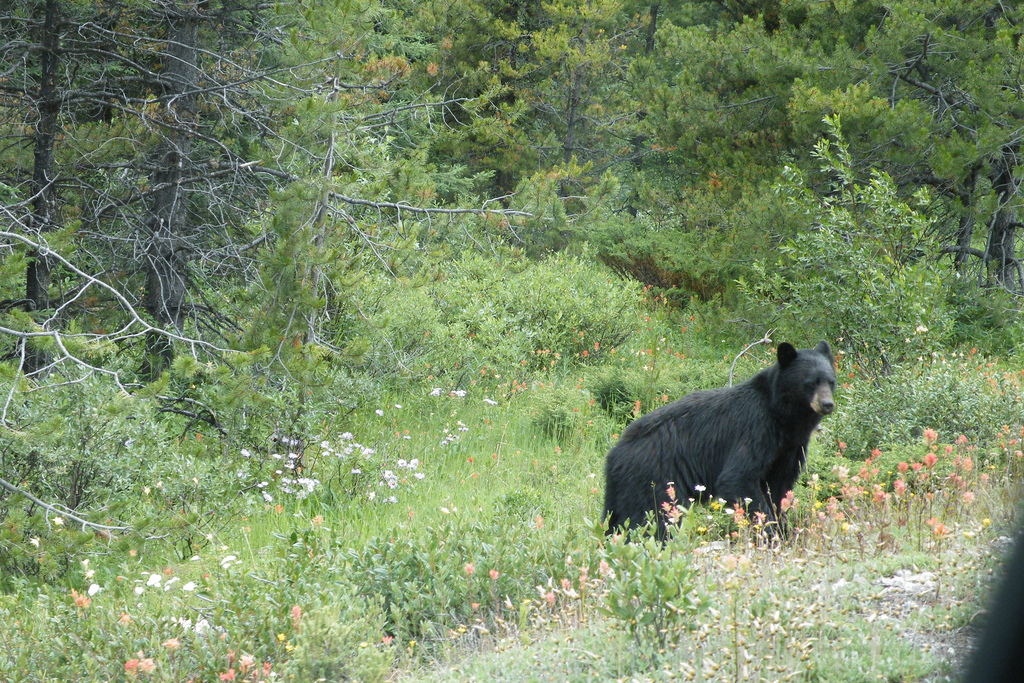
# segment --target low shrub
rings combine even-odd
[[[599,566],[599,571],[606,580],[607,588],[602,612],[622,623],[634,637],[635,644],[643,651],[665,648],[668,641],[677,641],[685,628],[692,626],[707,603],[698,586],[698,573],[691,563],[692,547],[673,542],[663,544],[652,537],[627,542],[623,535],[610,538],[605,548],[606,558]]]
[[[610,428],[604,415],[595,408],[593,400],[588,392],[560,384],[555,384],[540,388],[535,393],[531,422],[536,429],[549,437],[559,440],[570,438],[587,439],[596,435],[606,436]]]
[[[342,603],[332,599],[329,603],[314,605],[309,612],[295,612],[296,632],[294,648],[289,659],[283,668],[284,680],[309,681],[343,681],[352,680],[370,683],[386,681],[394,657],[389,648],[378,647],[378,642],[382,640],[384,617],[379,604],[355,594],[351,599]]]
[[[464,377],[467,382],[487,366],[506,373],[525,364],[532,371],[575,363],[589,363],[601,358],[608,350],[622,343],[636,329],[639,287],[594,264],[588,255],[557,254],[537,263],[492,259],[470,252],[439,274],[436,281],[414,287],[401,287],[382,279],[368,282],[366,311],[371,327],[371,349],[365,360],[389,375],[396,369],[418,376]]]
[[[487,519],[473,519],[454,509],[449,511],[440,524],[427,528],[417,537],[402,536],[371,539],[357,550],[340,541],[326,552],[329,564],[343,567],[344,574],[367,594],[381,598],[386,619],[386,630],[405,646],[414,640],[430,647],[454,636],[525,627],[530,612],[574,606],[588,594],[588,582],[597,578],[598,556],[594,528],[581,520],[572,520],[554,527],[540,515],[530,519],[500,515]]]
[[[1004,370],[988,359],[970,356],[945,357],[937,352],[930,361],[895,367],[888,376],[843,387],[838,391],[837,413],[823,422],[823,435],[835,448],[839,442],[846,443],[845,455],[855,458],[864,458],[874,449],[891,444],[916,442],[926,428],[933,428],[950,440],[963,433],[972,442],[985,444],[995,438],[1003,425],[1020,425],[1024,414],[1024,397],[1021,373]]]

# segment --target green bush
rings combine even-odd
[[[429,647],[431,642],[448,638],[451,630],[477,623],[493,628],[500,621],[515,623],[534,607],[523,604],[547,592],[555,602],[578,601],[587,593],[587,577],[596,577],[598,557],[595,535],[602,534],[601,529],[575,519],[553,528],[542,517],[510,516],[499,514],[485,520],[469,518],[452,509],[442,522],[413,537],[395,533],[386,538],[372,538],[357,550],[340,540],[324,553],[328,563],[344,573],[348,580],[362,587],[362,594],[382,599],[387,629],[403,645],[415,640]],[[529,500],[505,502],[517,508],[529,504]]]
[[[628,422],[635,417],[634,412],[639,401],[641,412],[648,412],[693,392],[727,386],[728,382],[728,365],[689,359],[682,360],[648,357],[648,362],[652,362],[653,369],[642,370],[614,365],[599,367],[587,374],[585,385],[597,404],[618,423]],[[748,376],[737,374],[733,383],[743,381]]]
[[[369,318],[371,350],[366,358],[372,366],[390,374],[396,369],[410,374],[472,379],[485,367],[507,372],[525,365],[530,370],[593,362],[629,337],[638,323],[639,287],[594,264],[589,255],[555,254],[538,263],[485,257],[471,252],[441,272],[436,281],[409,288],[381,279],[368,283],[365,310]]]
[[[986,443],[995,438],[1003,425],[1019,425],[1024,415],[1024,398],[1022,394],[1020,374],[993,367],[983,358],[956,358],[947,360],[937,353],[931,362],[895,367],[888,376],[845,386],[838,392],[837,413],[822,423],[826,439],[833,444],[844,442],[849,457],[864,458],[873,448],[916,441],[927,427],[937,430],[943,439],[951,440],[962,433],[973,443]]]
[[[691,548],[672,542],[663,544],[652,537],[627,542],[623,535],[611,539],[606,547],[607,564],[600,567],[607,577],[608,589],[602,611],[609,616],[622,622],[634,637],[637,646],[642,648],[665,647],[667,642],[677,640],[684,629],[692,624],[706,603],[697,590],[698,571],[691,566]]]
[[[601,408],[607,412],[611,417],[620,422],[628,420],[634,409],[636,401],[641,399],[643,392],[643,382],[638,373],[614,365],[610,365],[598,369],[587,376],[587,385],[591,394]]]
[[[789,197],[795,218],[808,226],[795,239],[781,245],[778,259],[757,262],[750,280],[740,281],[740,287],[750,299],[763,305],[763,313],[777,319],[778,328],[788,339],[826,338],[839,348],[863,358],[872,372],[883,371],[889,364],[911,359],[942,347],[951,337],[954,324],[940,270],[926,249],[932,220],[901,198],[895,183],[886,173],[876,172],[868,182],[855,179],[849,153],[839,133],[838,121],[828,120],[836,143],[822,140],[813,152],[822,162],[822,173],[835,180],[831,192],[823,195],[808,188],[801,173],[788,167],[786,181],[779,190]],[[927,206],[928,196],[923,191],[913,198],[912,205]]]
[[[19,494],[0,488],[0,588],[9,591],[19,578],[32,577],[55,582],[72,566],[72,558],[90,552],[96,545],[92,531],[84,529],[64,512],[109,525],[118,525],[115,520],[132,514],[123,503],[143,480],[151,485],[159,481],[159,462],[170,455],[168,439],[148,401],[132,399],[94,379],[53,389],[43,388],[19,405],[16,418],[22,429],[0,432],[0,470],[4,479],[21,490],[54,507],[47,511]]]
[[[595,420],[598,420],[597,431],[607,430],[606,418],[593,408],[589,393],[572,387],[556,384],[538,389],[534,397],[535,405],[532,411],[532,424],[539,431],[552,438],[561,440],[572,436],[578,438],[586,434],[594,432]]]
[[[283,669],[284,680],[341,682],[351,680],[372,683],[386,680],[394,656],[386,649],[379,647],[384,621],[380,606],[356,595],[343,603],[336,601],[315,606],[309,612],[302,614],[291,657]]]

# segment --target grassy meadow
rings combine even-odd
[[[49,476],[68,485],[100,471],[75,515],[118,529],[88,528],[69,516],[7,496],[0,612],[0,678],[6,681],[467,681],[589,680],[790,681],[944,680],[956,674],[1012,533],[1020,489],[1024,366],[974,349],[932,349],[882,375],[868,373],[862,360],[838,354],[837,408],[813,439],[807,470],[787,504],[791,539],[773,541],[739,511],[717,504],[690,510],[665,546],[602,535],[603,456],[629,418],[692,391],[742,380],[774,361],[774,340],[735,357],[757,335],[709,305],[678,310],[651,300],[596,267],[569,261],[561,266],[570,281],[551,281],[532,303],[521,292],[526,276],[465,315],[479,324],[465,326],[438,290],[382,302],[388,339],[371,339],[366,372],[389,363],[409,368],[404,377],[369,389],[334,377],[259,412],[242,401],[222,414],[222,432],[178,415],[148,418],[133,401],[90,386],[73,399],[71,415],[39,448],[71,453]],[[218,385],[212,370],[178,367],[179,379],[200,393]],[[6,435],[2,453],[9,463],[23,463],[18,435]],[[535,313],[503,327],[502,304]],[[608,290],[570,287],[600,277]]]

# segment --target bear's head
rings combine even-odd
[[[829,344],[822,339],[814,348],[798,350],[788,343],[779,344],[777,356],[781,384],[784,388],[783,394],[787,397],[786,401],[798,404],[786,406],[791,409],[800,409],[805,406],[821,417],[832,413],[835,406],[833,396],[836,378],[833,356]]]

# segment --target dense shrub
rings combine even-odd
[[[928,428],[935,429],[947,439],[963,434],[973,442],[986,443],[996,437],[1003,425],[1019,425],[1024,415],[1024,399],[1021,373],[1004,370],[982,358],[973,357],[946,359],[938,354],[932,362],[897,367],[887,376],[842,387],[838,392],[837,414],[822,423],[826,438],[833,443],[843,442],[850,457],[863,458],[875,447],[914,441]]]
[[[203,402],[178,403],[152,398],[170,385],[163,381],[132,396],[98,379],[65,383],[54,377],[59,389],[40,384],[35,391],[21,395],[17,410],[8,416],[21,428],[0,432],[0,477],[51,507],[47,509],[14,491],[0,490],[0,590],[11,589],[14,583],[30,577],[54,583],[74,567],[73,559],[109,553],[112,536],[118,551],[149,538],[170,546],[179,557],[188,557],[207,542],[207,531],[230,520],[230,514],[244,509],[235,505],[235,495],[261,475],[262,458],[245,458],[237,444],[249,435],[238,432],[228,439],[207,422],[193,419]],[[202,386],[211,379],[194,376],[190,394],[208,400],[218,389]],[[113,536],[101,527],[85,527],[72,519],[71,514],[99,525],[120,527]],[[269,437],[274,425],[262,424],[263,432]],[[248,423],[258,422],[250,409]]]
[[[343,603],[332,600],[326,604],[316,605],[310,612],[302,614],[294,649],[283,670],[284,680],[311,681],[340,681],[353,680],[370,683],[386,681],[394,657],[388,650],[370,645],[380,640],[384,625],[383,614],[378,604],[368,605],[365,598],[353,594],[350,600]]]
[[[95,540],[93,534],[71,520],[64,511],[109,524],[123,511],[123,502],[145,473],[148,482],[160,481],[150,477],[162,458],[168,456],[167,439],[148,402],[133,400],[98,381],[85,381],[51,391],[44,390],[18,405],[15,417],[22,430],[4,430],[0,436],[0,473],[9,483],[53,506],[53,511],[42,508],[29,499],[3,488],[0,493],[0,584],[2,590],[21,577],[37,577],[50,582],[64,575],[76,554],[88,552]]]
[[[587,385],[590,392],[600,407],[612,417],[618,421],[626,421],[633,412],[636,401],[642,400],[643,388],[643,380],[639,373],[627,370],[619,366],[611,365],[597,369],[587,376]]]
[[[367,361],[381,372],[398,370],[419,375],[466,377],[486,367],[508,370],[526,365],[530,370],[598,359],[605,351],[622,343],[636,329],[639,287],[594,264],[588,254],[577,256],[563,252],[536,263],[467,254],[440,273],[436,281],[415,287],[402,287],[381,278],[368,283],[366,311],[372,330]]]
[[[330,564],[344,564],[344,574],[356,585],[362,586],[363,593],[382,599],[387,620],[386,629],[400,641],[444,639],[451,629],[476,623],[491,629],[500,622],[514,624],[518,618],[525,618],[524,601],[544,594],[551,607],[579,598],[587,593],[588,577],[597,578],[598,549],[594,537],[601,532],[576,519],[550,529],[541,515],[528,519],[500,515],[484,520],[470,518],[453,509],[440,524],[427,528],[418,537],[401,536],[370,539],[358,550],[341,541],[325,552]]]
[[[755,263],[753,276],[739,285],[752,300],[763,305],[762,314],[775,319],[784,336],[790,339],[827,338],[840,349],[862,356],[872,371],[883,370],[890,363],[903,361],[942,347],[952,335],[953,321],[939,267],[926,250],[932,221],[916,208],[926,205],[929,197],[922,191],[909,203],[900,197],[895,183],[886,173],[876,172],[867,182],[855,178],[849,153],[838,132],[838,123],[831,124],[836,143],[822,140],[813,153],[822,161],[822,173],[835,179],[830,193],[820,194],[807,187],[803,175],[789,168],[786,180],[780,189],[790,200],[794,218],[807,226],[796,238],[781,245],[778,258]]]
[[[604,436],[610,428],[606,416],[600,411],[595,409],[594,401],[589,393],[575,388],[556,384],[538,389],[535,395],[532,416],[533,426],[541,432],[550,437],[562,440],[567,439],[584,440],[596,433]]]

